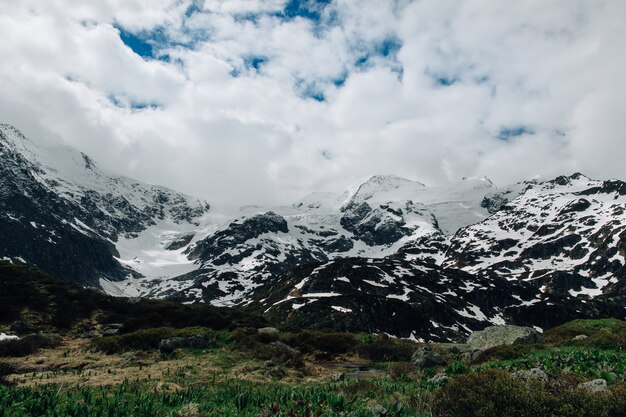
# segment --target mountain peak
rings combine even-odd
[[[425,186],[422,183],[392,174],[387,174],[383,175],[381,174],[370,176],[367,180],[363,181],[361,185],[369,184],[384,185],[396,186],[409,183],[412,184],[419,184]]]
[[[24,143],[31,143],[29,139],[25,137],[21,131],[12,125],[3,123],[0,126],[0,142],[15,144]]]
[[[409,200],[408,196],[413,195],[418,190],[424,189],[425,185],[420,182],[389,174],[390,175],[373,175],[364,180],[358,182],[352,186],[343,194],[347,196],[343,204],[358,203],[373,199],[382,201],[405,200]]]

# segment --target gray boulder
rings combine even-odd
[[[415,351],[411,358],[411,363],[420,369],[429,368],[438,366],[442,366],[447,364],[446,360],[440,355],[437,352],[433,351],[431,347],[427,346],[419,348]]]
[[[583,334],[581,334],[576,336],[571,339],[575,341],[580,341],[588,339],[588,336]]]
[[[383,416],[387,414],[387,409],[381,405],[379,404],[375,404],[371,406],[370,405],[370,410],[373,415],[376,416]]]
[[[272,335],[280,333],[278,332],[280,331],[276,328],[272,327],[263,327],[265,328],[260,328],[257,330],[258,334],[270,334]]]
[[[544,371],[539,368],[533,368],[526,370],[521,370],[513,373],[512,376],[514,378],[519,379],[525,382],[538,381],[543,383],[547,383],[549,379],[548,375]]]
[[[276,341],[269,344],[276,353],[281,355],[288,356],[297,356],[301,353],[298,350],[280,341]]]
[[[531,327],[527,327],[507,325],[501,326],[490,326],[481,331],[472,332],[469,337],[467,343],[470,349],[477,351],[482,351],[496,346],[507,345],[542,344],[544,340],[543,334]]]
[[[428,378],[428,382],[433,383],[441,384],[442,383],[447,382],[450,378],[447,374],[443,373],[437,373],[436,375],[429,379]]]
[[[193,336],[189,337],[176,337],[164,339],[160,341],[159,347],[159,351],[164,354],[171,354],[175,350],[181,348],[193,348],[200,349],[205,348],[210,346],[212,341],[206,336]]]
[[[592,393],[604,392],[609,391],[607,381],[603,379],[596,379],[594,380],[578,384],[576,388]]]

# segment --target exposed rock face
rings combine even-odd
[[[446,365],[447,363],[443,357],[429,347],[422,347],[417,350],[411,357],[411,363],[420,369],[429,368]]]
[[[495,346],[508,345],[539,344],[544,343],[543,333],[538,332],[535,328],[509,325],[492,326],[480,331],[472,332],[466,342],[471,349],[480,351],[488,349]]]
[[[260,328],[256,331],[260,334],[267,334],[271,335],[278,334],[279,332],[279,330],[273,327],[263,327],[265,328]]]
[[[403,237],[411,234],[411,230],[405,227],[404,219],[401,217],[402,211],[393,209],[388,206],[373,209],[365,202],[356,205],[350,204],[344,209],[345,213],[340,222],[343,228],[357,236],[367,244],[371,246],[384,245],[391,244]]]

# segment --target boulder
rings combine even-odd
[[[90,331],[83,332],[76,335],[75,338],[76,339],[92,339],[97,337],[97,335],[95,331],[94,330],[90,330]]]
[[[544,343],[544,339],[543,334],[531,327],[527,327],[508,325],[490,326],[481,331],[472,332],[467,341],[469,348],[476,351],[482,351],[496,346],[507,345],[540,344]]]
[[[175,350],[181,348],[193,348],[200,349],[205,348],[210,346],[212,341],[206,336],[193,336],[189,337],[176,337],[164,339],[160,341],[159,347],[159,351],[164,354],[171,354]]]
[[[288,356],[298,356],[300,352],[296,349],[284,343],[279,341],[276,341],[269,344],[275,352],[281,355]]]
[[[533,368],[526,370],[521,370],[513,373],[511,377],[521,380],[525,382],[538,381],[543,383],[547,383],[549,379],[548,375],[540,368]]]
[[[429,368],[438,366],[442,366],[447,364],[446,360],[429,346],[425,346],[420,348],[415,351],[411,358],[411,363],[420,369]]]
[[[263,328],[259,328],[257,331],[258,334],[268,334],[272,335],[280,333],[278,332],[280,331],[276,328],[272,327],[265,327]]]
[[[376,403],[376,404],[371,405],[370,408],[371,413],[375,416],[383,416],[387,414],[387,409],[381,405]]]
[[[582,334],[575,336],[572,340],[576,341],[580,341],[588,339],[588,336],[583,334]]]
[[[604,392],[609,391],[607,381],[603,379],[596,379],[590,381],[578,384],[576,388],[592,393]]]
[[[333,381],[343,381],[347,378],[346,377],[345,373],[341,372],[335,372],[337,373],[333,373],[330,375],[330,379]]]
[[[447,374],[443,373],[437,373],[436,375],[429,379],[428,378],[428,382],[433,383],[440,384],[448,381],[450,378]]]
[[[105,325],[102,332],[102,336],[114,336],[120,334],[122,327],[123,329],[123,324],[119,323],[112,323]]]

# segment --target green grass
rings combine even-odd
[[[83,417],[100,416],[174,416],[183,415],[182,410],[197,409],[197,416],[239,416],[243,417],[308,415],[315,416],[372,416],[371,404],[380,404],[388,410],[387,416],[426,416],[425,411],[418,409],[423,405],[419,399],[419,389],[414,383],[397,383],[384,379],[375,381],[354,381],[309,385],[295,387],[277,384],[260,385],[239,381],[223,382],[216,384],[210,383],[176,392],[157,391],[144,384],[126,382],[116,387],[92,388],[80,387],[68,389],[52,386],[35,389],[26,388],[8,389],[0,387],[0,404],[6,417],[29,416],[79,416]]]
[[[608,349],[626,349],[626,322],[615,319],[600,319],[596,320],[575,320],[546,331],[545,336],[547,343],[565,345],[574,345],[587,346]],[[586,339],[578,341],[573,340],[574,336],[583,335],[588,336]]]
[[[626,367],[626,352],[619,350],[605,350],[575,346],[557,347],[549,349],[540,349],[529,352],[522,357],[508,360],[495,360],[480,367],[477,369],[492,368],[499,368],[511,370],[526,369],[538,367],[545,371],[554,373],[562,371],[573,373],[589,378],[603,378],[611,381],[623,378]]]

